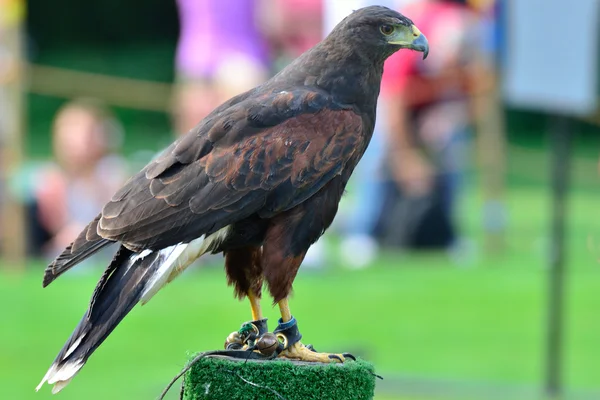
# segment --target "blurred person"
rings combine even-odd
[[[230,98],[262,83],[268,76],[268,52],[266,42],[258,27],[256,14],[261,0],[177,0],[180,23],[180,33],[175,60],[176,78],[172,111],[174,129],[177,135],[184,134],[192,128],[217,106]]]
[[[69,102],[60,109],[56,115],[52,127],[54,155],[56,162],[43,169],[36,178],[34,199],[39,227],[48,238],[42,245],[42,250],[45,255],[52,258],[59,254],[100,211],[103,206],[123,183],[127,173],[123,159],[114,154],[122,134],[120,125],[108,109],[95,101],[86,99]]]
[[[323,4],[324,0],[259,0],[259,25],[268,42],[272,62],[271,73],[276,73],[297,57],[320,41],[323,37]]]
[[[480,32],[481,22],[464,0],[424,0],[412,3],[400,10],[412,16],[413,21],[428,35],[432,51],[425,64],[416,53],[404,57],[393,57],[388,60],[382,84],[382,101],[386,109],[384,115],[387,120],[386,167],[389,179],[378,229],[378,233],[383,243],[393,247],[449,249],[455,243],[458,236],[455,215],[455,204],[461,185],[461,179],[467,160],[466,148],[473,114],[469,95],[483,52],[483,41]]]

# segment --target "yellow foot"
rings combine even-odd
[[[229,350],[241,350],[245,351],[251,348],[256,348],[255,352],[260,350],[254,345],[254,341],[252,341],[252,344],[249,344],[246,338],[241,335],[236,330],[229,335],[225,341],[224,345],[224,349]],[[276,345],[276,338],[272,340],[274,340]],[[259,343],[263,344],[264,340]]]
[[[262,336],[268,331],[266,318],[259,320],[247,322],[242,325],[239,330],[231,333],[225,340],[224,347],[227,350],[246,350],[254,345],[254,342]]]
[[[301,342],[297,342],[281,352],[278,357],[296,360],[299,360],[309,362],[317,362],[328,363],[333,362],[342,363],[349,359],[355,360],[355,357],[348,353],[337,354],[329,353],[319,353],[310,347],[305,346]]]

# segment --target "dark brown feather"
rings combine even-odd
[[[234,286],[234,291],[237,297],[241,299],[247,295],[250,289],[257,297],[261,297],[263,279],[262,270],[261,247],[244,247],[230,250],[225,253],[225,269],[227,276],[228,284]]]
[[[278,214],[271,219],[265,235],[262,254],[262,265],[264,276],[275,304],[290,294],[295,277],[308,249],[323,233],[331,224],[337,211],[339,201],[341,198],[347,177],[342,175],[331,180],[316,194],[288,211]]]
[[[178,141],[128,183],[133,189],[124,188],[104,209],[98,232],[105,238],[123,242],[130,248],[160,248],[195,238],[257,212],[274,213],[293,207],[315,193],[344,168],[355,152],[357,141],[362,138],[362,120],[353,110],[340,108],[321,92],[304,90],[277,93],[261,99],[261,104],[252,98],[223,113],[211,123],[205,123]],[[273,199],[276,189],[284,190]],[[292,186],[283,185],[287,180]]]

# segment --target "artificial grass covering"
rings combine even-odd
[[[372,399],[374,395],[375,383],[374,367],[364,360],[350,361],[343,364],[299,363],[284,360],[262,361],[242,361],[219,357],[206,357],[197,361],[184,376],[182,398],[186,400],[258,400],[305,400],[312,399],[327,400],[355,400]]]

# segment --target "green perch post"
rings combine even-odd
[[[304,400],[363,400],[372,399],[374,395],[375,381],[374,366],[362,360],[350,361],[343,364],[330,364],[295,362],[284,360],[263,361],[259,360],[242,360],[221,356],[209,356],[198,360],[184,376],[182,391],[182,398],[186,400]]]

